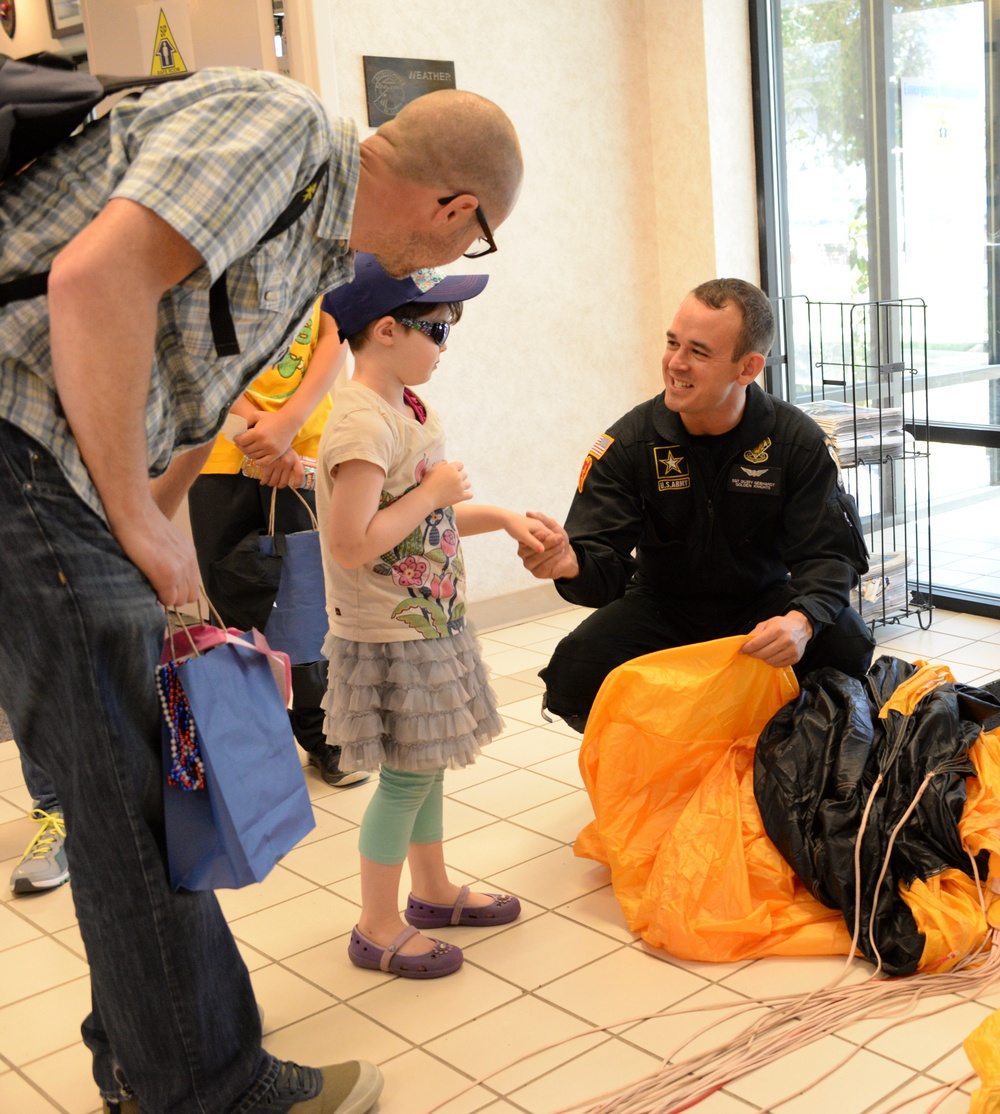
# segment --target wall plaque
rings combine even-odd
[[[404,105],[424,94],[435,90],[456,88],[453,61],[363,56],[369,126],[376,127],[393,118]]]

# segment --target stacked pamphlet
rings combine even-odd
[[[859,586],[852,591],[852,604],[866,622],[871,622],[898,611],[905,611],[910,601],[907,586],[907,573],[914,560],[914,556],[903,551],[893,551],[885,553],[872,553],[869,559],[869,572],[862,577]]]
[[[872,463],[902,456],[909,437],[905,435],[902,426],[902,409],[898,407],[877,408],[858,406],[835,400],[819,400],[800,404],[800,409],[814,419],[829,438],[837,454],[841,467],[849,467],[857,464]]]

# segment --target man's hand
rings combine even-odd
[[[143,516],[121,526],[115,532],[117,540],[128,557],[150,581],[160,603],[167,607],[177,607],[199,599],[200,577],[194,546],[180,535],[151,501],[147,511]]]
[[[538,546],[521,543],[518,548],[518,554],[527,570],[538,579],[573,579],[579,574],[579,566],[576,555],[569,542],[568,535],[563,527],[553,519],[541,513],[528,511],[527,517],[536,521],[544,527],[547,533],[538,539],[543,542],[544,548],[539,553]]]
[[[757,658],[772,666],[779,667],[793,665],[800,660],[814,631],[809,620],[803,613],[793,610],[782,616],[777,616],[759,623],[749,634],[740,652]]]

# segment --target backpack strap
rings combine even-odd
[[[177,73],[128,77],[97,75],[97,79],[101,86],[105,97],[132,90],[143,90],[147,88],[173,81],[183,80],[192,76],[195,71],[183,71]]]
[[[225,271],[209,288],[209,316],[217,355],[222,356],[238,355],[240,350],[229,302]],[[320,165],[308,184],[294,196],[292,200],[258,242],[259,246],[275,238],[286,230],[300,217],[311,202],[321,181],[328,171],[329,165],[328,161]]]
[[[286,209],[278,216],[272,225],[258,241],[258,245],[265,243],[278,236],[298,220],[311,202],[321,182],[328,172],[329,166],[329,160],[322,163],[305,187],[293,197]]]
[[[216,353],[218,357],[238,355],[240,350],[230,306],[227,285],[227,272],[224,271],[209,288],[209,319]]]
[[[0,306],[5,305],[10,302],[28,299],[43,295],[47,292],[48,271],[18,277],[0,284]]]

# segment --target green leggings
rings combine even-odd
[[[383,764],[380,770],[379,783],[361,822],[358,851],[368,860],[385,865],[398,865],[405,861],[409,842],[427,844],[439,842],[443,839],[443,785],[444,769],[420,773],[402,771]]]

